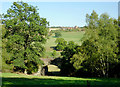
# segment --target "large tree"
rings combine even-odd
[[[105,13],[101,15],[100,15],[99,19],[98,16],[94,10],[93,13],[90,15],[85,16],[87,17],[88,29],[86,31],[86,37],[85,37],[86,39],[83,44],[86,49],[92,48],[91,49],[90,51],[86,50],[87,53],[88,51],[87,59],[88,57],[88,61],[87,62],[90,68],[88,69],[91,69],[91,72],[96,73],[96,71],[98,75],[108,76],[109,69],[112,67],[110,67],[111,63],[114,67],[114,63],[117,63],[118,61],[117,55],[118,49],[117,45],[119,44],[117,44],[118,38],[117,40],[118,34],[117,30],[118,28],[116,24],[115,25],[114,19],[113,19],[108,16],[109,15]],[[88,47],[90,48],[87,48]]]
[[[20,68],[29,70],[33,65],[33,71],[37,66],[36,65],[42,64],[42,62],[39,58],[41,57],[45,50],[43,44],[45,44],[47,38],[46,37],[48,33],[48,27],[47,29],[48,23],[46,20],[46,18],[42,18],[40,17],[38,11],[37,13],[37,8],[33,6],[23,2],[14,2],[12,6],[7,10],[7,14],[5,14],[3,19],[3,21],[4,26],[5,24],[6,32],[3,38],[7,38],[7,41],[6,46],[7,52],[11,54],[10,58],[7,61],[11,64],[13,64],[15,68]]]

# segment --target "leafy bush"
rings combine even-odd
[[[59,32],[56,32],[55,35],[55,37],[61,37],[63,35]]]
[[[56,56],[56,50],[54,50],[51,55],[52,55],[54,59]]]
[[[67,40],[66,42],[63,38],[57,38],[55,42],[56,44],[57,42],[56,50],[63,50],[67,44]]]

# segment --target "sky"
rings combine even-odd
[[[82,27],[86,25],[86,13],[91,14],[94,9],[98,15],[99,13],[99,17],[101,13],[107,13],[110,17],[115,18],[117,19],[118,17],[118,2],[40,2],[36,1],[38,2],[28,2],[26,3],[30,4],[34,6],[37,6],[39,10],[38,11],[38,12],[41,18],[42,17],[47,19],[47,20],[50,24],[50,26],[63,26],[72,27],[77,26]],[[13,2],[2,2],[2,8],[0,12],[1,13],[6,13],[8,8],[10,8],[10,6],[11,6]]]

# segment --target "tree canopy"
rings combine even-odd
[[[31,67],[31,63],[34,67],[35,66],[38,64],[42,64],[42,62],[39,58],[41,57],[44,52],[45,49],[43,45],[41,44],[45,44],[47,38],[46,38],[48,33],[48,29],[47,27],[49,23],[47,22],[46,18],[42,18],[40,17],[38,11],[37,13],[37,8],[33,6],[23,2],[14,2],[12,6],[7,10],[7,14],[5,14],[3,19],[4,19],[2,23],[5,25],[6,32],[2,38],[5,39],[7,39],[7,42],[5,47],[7,52],[12,55],[5,61],[9,61],[9,63],[14,65],[14,67],[19,67],[25,69],[29,69]]]
[[[56,50],[63,50],[67,44],[67,40],[66,42],[63,38],[57,38],[55,42],[56,44],[57,42]]]
[[[61,32],[57,32],[59,31],[55,32],[55,37],[61,37],[62,36]]]

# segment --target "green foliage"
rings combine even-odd
[[[117,22],[119,26],[118,31],[118,45],[119,49],[118,54],[119,60],[120,58],[120,15],[118,18],[118,22]]]
[[[78,70],[82,68],[83,68],[82,64],[85,59],[86,58],[84,58],[82,53],[77,53],[79,54],[74,54],[72,58],[69,60],[71,60],[70,63],[73,63],[73,68],[74,66],[76,70]]]
[[[63,35],[59,32],[55,32],[55,37],[61,37]]]
[[[86,54],[87,52],[87,56],[86,57],[88,61],[86,61],[86,64],[88,64],[86,68],[93,73],[96,73],[96,71],[98,75],[103,76],[108,76],[110,67],[109,68],[110,64],[116,63],[118,62],[117,53],[118,52],[117,41],[118,34],[116,25],[114,21],[114,19],[110,18],[109,18],[108,14],[104,13],[105,14],[100,15],[99,19],[98,16],[93,10],[93,12],[90,16],[88,15],[87,14],[88,30],[87,28],[83,44],[81,45],[84,47],[85,51]],[[91,50],[88,50],[89,49]]]
[[[2,50],[1,59],[2,57],[1,61],[2,59],[1,63],[2,61],[2,72],[12,72],[13,65],[9,64],[11,65],[8,64],[11,62],[9,62],[11,55],[11,54],[7,52],[6,45],[6,44],[8,40],[7,38],[3,38],[5,36],[6,30],[4,25],[1,25],[2,28],[1,29],[2,32],[1,39],[2,37],[1,44],[0,48],[1,46]]]
[[[67,40],[66,42],[63,38],[57,38],[55,42],[56,43],[57,43],[56,49],[59,50],[63,50],[67,44]]]
[[[69,42],[66,47],[65,47],[61,53],[62,57],[63,56],[62,60],[61,69],[61,74],[64,75],[68,75],[69,76],[73,74],[71,73],[73,73],[75,69],[71,61],[71,59],[74,54],[79,52],[78,49],[79,51],[79,46],[72,41],[69,41]],[[68,68],[69,67],[71,68]]]
[[[7,10],[7,14],[4,15],[4,17],[3,24],[5,25],[5,29],[6,29],[3,34],[3,40],[7,40],[5,48],[8,53],[12,55],[5,61],[9,61],[9,63],[14,65],[25,69],[25,68],[29,69],[30,68],[25,65],[29,62],[28,61],[34,62],[38,64],[42,64],[42,62],[39,58],[41,57],[44,52],[45,48],[44,49],[43,44],[45,44],[47,37],[48,32],[48,28],[47,27],[48,23],[45,18],[40,18],[39,13],[37,11],[36,7],[31,6],[33,5],[28,5],[27,3],[21,2],[14,2],[12,6]]]
[[[118,50],[118,29],[117,20],[110,18],[109,17],[106,13],[101,15],[99,18],[97,14],[94,10],[89,16],[87,13],[86,17],[86,21],[88,25],[87,29],[86,30],[85,34],[82,41],[83,41],[82,45],[79,47],[73,47],[75,46],[74,44],[66,47],[63,51],[62,54],[63,58],[63,62],[61,71],[64,73],[64,69],[65,71],[66,69],[66,73],[65,74],[69,75],[71,73],[75,75],[74,73],[81,76],[82,74],[87,73],[90,75],[88,76],[107,76],[105,77],[117,75],[119,76],[119,73],[114,73],[116,72],[111,70],[113,69],[114,70],[117,64],[119,65]],[[71,70],[68,69],[68,67],[71,67]],[[114,68],[112,67],[110,66],[114,66]],[[115,75],[110,75],[113,74]]]
[[[54,50],[51,55],[54,57],[52,58],[55,58],[57,54],[56,51],[57,50]]]
[[[29,74],[31,74],[38,71],[38,68],[37,63],[36,63],[32,61],[28,61],[26,65],[28,67],[27,72]]]

